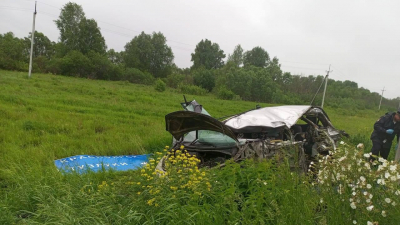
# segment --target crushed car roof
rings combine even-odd
[[[242,114],[236,115],[227,119],[223,121],[226,125],[236,130],[244,129],[247,127],[253,127],[260,126],[272,128],[284,127],[285,126],[290,128],[295,124],[299,118],[312,107],[308,105],[293,105],[291,106],[283,106],[267,107],[254,110],[246,112]]]

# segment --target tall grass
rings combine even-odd
[[[326,222],[333,225],[335,220],[349,222],[338,218],[320,203],[321,196],[319,189],[311,185],[306,178],[290,172],[287,167],[274,165],[273,161],[256,163],[249,161],[242,164],[229,164],[223,169],[204,171],[212,187],[209,191],[204,190],[201,197],[195,198],[185,194],[178,196],[183,201],[176,201],[166,198],[156,207],[146,204],[149,199],[136,193],[143,191],[139,185],[131,185],[142,178],[140,171],[117,172],[113,171],[103,171],[98,173],[76,174],[63,174],[56,170],[53,160],[79,154],[116,155],[153,153],[170,143],[172,137],[165,131],[164,114],[181,109],[179,103],[184,99],[172,89],[159,94],[151,87],[121,82],[98,81],[43,74],[33,74],[32,79],[27,79],[25,73],[0,71],[0,224],[196,224],[316,224]],[[356,113],[343,110],[339,112],[328,108],[327,111],[333,122],[338,128],[348,131],[353,139],[347,141],[354,146],[360,142],[369,143],[368,137],[374,122],[383,112],[365,111]],[[241,112],[253,108],[256,104],[267,105],[253,102],[219,100],[210,94],[202,96],[186,96],[197,99],[216,118]],[[337,207],[343,207],[338,203]]]

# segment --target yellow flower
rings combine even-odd
[[[137,181],[137,185],[140,185],[142,183],[138,182]]]
[[[148,200],[147,203],[148,205],[152,205],[155,200],[155,198]]]
[[[137,195],[140,195],[141,193],[142,192],[137,192]]]
[[[180,149],[183,150],[184,148],[183,144],[182,146],[181,144]]]

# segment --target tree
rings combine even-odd
[[[92,19],[86,19],[85,15],[81,6],[75,3],[68,2],[61,10],[60,15],[58,20],[55,20],[57,27],[60,31],[60,42],[63,46],[63,48],[59,48],[63,51],[61,55],[63,56],[70,51],[75,50],[82,52],[84,54],[88,53],[90,49],[91,50],[103,54],[106,52],[106,48],[105,41],[96,22]]]
[[[28,68],[27,64],[26,64],[28,60],[23,53],[25,48],[24,42],[22,39],[16,38],[12,32],[9,32],[3,35],[0,34],[0,68],[4,69],[13,70],[25,70]]]
[[[267,51],[260,47],[254,47],[252,50],[248,51],[244,54],[244,66],[247,66],[252,65],[257,67],[261,67],[263,68],[267,67],[270,59],[268,54]]]
[[[240,44],[236,46],[232,54],[228,56],[228,62],[232,62],[238,67],[240,67],[243,63],[243,50]]]
[[[279,59],[276,57],[274,57],[271,62],[270,62],[266,68],[266,69],[270,75],[273,81],[278,82],[276,83],[282,84],[282,70],[280,68]]]
[[[170,47],[166,43],[166,39],[162,33],[153,33],[152,35],[146,34],[143,31],[141,34],[135,37],[129,42],[125,46],[125,52],[123,57],[127,67],[140,69],[142,71],[148,71],[156,77],[165,77],[170,74],[173,63],[174,56]]]
[[[62,8],[59,17],[59,19],[55,20],[57,27],[60,31],[60,42],[66,46],[67,50],[78,50],[79,42],[79,29],[80,29],[79,25],[81,20],[85,18],[85,15],[81,6],[75,3],[69,2]]]
[[[219,45],[217,43],[213,43],[209,40],[205,39],[206,40],[202,40],[196,45],[195,52],[191,54],[191,60],[193,64],[192,68],[195,69],[203,67],[206,69],[216,69],[222,67],[224,64],[223,60],[225,57],[224,51],[220,49]]]
[[[199,86],[211,92],[215,85],[215,78],[214,74],[212,70],[199,69],[194,72],[194,81],[195,85]]]
[[[45,57],[49,60],[54,54],[54,47],[55,43],[49,40],[49,38],[42,33],[37,31],[35,31],[34,39],[33,52],[33,57],[35,58],[41,56]],[[24,38],[25,46],[25,51],[26,58],[29,58],[30,54],[31,44],[31,31],[28,36]]]
[[[118,65],[123,63],[123,56],[124,52],[117,52],[113,49],[111,49],[107,51],[107,56],[110,61],[114,64]]]
[[[79,26],[79,49],[83,54],[87,54],[89,51],[93,51],[101,54],[105,54],[106,52],[107,47],[105,43],[105,40],[101,33],[96,21],[92,19],[88,19],[84,18],[80,21]]]

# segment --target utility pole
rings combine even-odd
[[[379,107],[379,111],[381,109],[381,105],[383,97],[383,94],[385,90],[385,86],[382,90],[381,99],[380,100]]]
[[[35,20],[37,12],[36,9],[37,2],[35,0],[35,10],[33,14],[33,23],[31,37],[31,48],[30,55],[29,72],[28,76],[30,79],[31,75],[32,66],[33,50],[34,41],[35,27]]]
[[[323,95],[321,107],[322,109],[324,105],[324,101],[326,92],[327,85],[329,74],[330,72],[334,72],[330,70],[330,66],[329,64],[329,68],[327,72],[326,70],[327,74],[325,78],[325,85]]]

